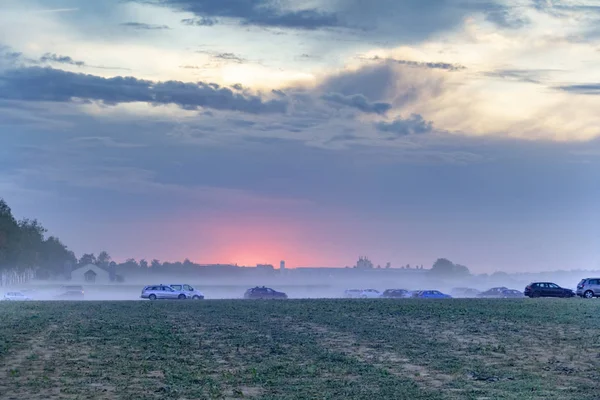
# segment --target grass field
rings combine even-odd
[[[328,300],[161,302],[41,302],[0,304],[0,399],[228,399],[245,398],[270,399],[600,399],[600,301],[545,299],[527,300],[457,300],[446,301]]]

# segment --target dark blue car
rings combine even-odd
[[[418,291],[413,293],[413,298],[420,298],[439,299],[450,299],[453,297],[436,290],[425,290],[423,291]]]
[[[264,287],[256,287],[248,289],[244,294],[244,299],[286,299],[289,297],[285,293],[276,291],[270,288]]]

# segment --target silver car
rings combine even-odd
[[[4,296],[4,300],[9,301],[27,301],[32,300],[32,298],[21,291],[14,291],[12,292],[7,292]]]
[[[175,290],[169,285],[162,285],[152,285],[144,287],[140,297],[144,299],[154,300],[161,299],[175,299],[184,300],[187,298],[186,294],[182,291]]]
[[[204,299],[204,295],[202,292],[187,284],[171,284],[170,287],[177,291],[179,291],[183,292],[186,296],[188,298],[195,300],[199,300]]]
[[[600,278],[586,278],[581,280],[577,287],[576,291],[576,295],[585,298],[589,298],[600,297]]]

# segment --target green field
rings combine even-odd
[[[0,304],[0,399],[233,399],[237,398],[282,399],[598,399],[600,395],[600,300],[525,299],[512,301],[472,300],[431,301],[413,300],[327,300],[160,302],[43,302]]]

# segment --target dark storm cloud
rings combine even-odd
[[[124,23],[120,24],[121,26],[134,29],[141,30],[168,30],[172,29],[169,26],[165,25],[161,25],[151,24],[136,22],[126,22],[128,23]]]
[[[175,104],[182,108],[195,110],[201,107],[223,110],[241,111],[251,113],[284,113],[287,108],[287,102],[280,100],[264,100],[258,96],[236,93],[230,89],[213,83],[191,83],[175,81],[156,82],[129,77],[104,78],[97,76],[70,72],[49,68],[30,67],[8,70],[0,74],[0,98],[10,100],[68,102],[78,99],[101,102],[111,105],[132,102],[146,102],[152,104]]]
[[[182,11],[193,13],[198,18],[185,20],[181,22],[191,25],[211,25],[215,17],[238,19],[242,24],[269,27],[281,27],[308,30],[312,30],[329,27],[337,27],[342,25],[335,14],[321,11],[314,8],[295,10],[283,10],[276,1],[268,0],[158,0],[154,1],[140,0],[131,0],[131,1],[163,5]]]
[[[391,104],[384,102],[371,102],[363,95],[357,94],[346,96],[339,93],[329,93],[321,96],[321,98],[326,101],[354,108],[366,113],[384,114],[392,108]]]
[[[422,116],[418,114],[413,114],[407,119],[397,119],[390,123],[384,122],[380,122],[375,125],[377,129],[382,132],[394,134],[396,136],[405,136],[425,134],[433,132],[433,126],[432,122],[424,120]]]
[[[81,61],[77,61],[73,59],[69,56],[64,56],[51,53],[45,53],[40,59],[39,61],[44,63],[45,62],[53,62],[57,63],[73,65],[78,66],[80,67],[85,65],[85,62]]]
[[[572,85],[558,86],[557,89],[572,93],[592,95],[600,95],[600,83],[588,83],[586,84],[580,84]]]
[[[409,60],[396,59],[392,58],[382,58],[378,56],[373,57],[367,60],[391,62],[402,65],[405,65],[415,67],[433,69],[439,69],[451,71],[463,70],[467,68],[462,65],[458,64],[454,64],[442,62],[421,62]]]

